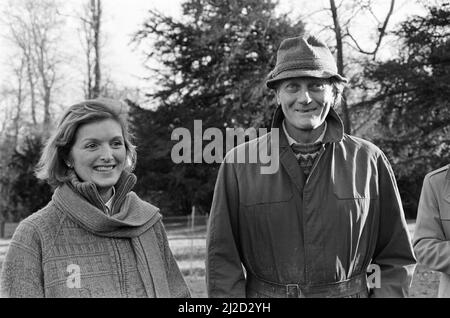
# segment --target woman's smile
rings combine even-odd
[[[109,172],[115,168],[117,166],[113,165],[102,165],[100,166],[96,166],[95,165],[94,170],[101,173]]]

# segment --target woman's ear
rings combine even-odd
[[[70,169],[74,168],[73,167],[73,164],[71,159],[70,156],[70,155],[68,156],[64,156],[63,160],[66,166]]]

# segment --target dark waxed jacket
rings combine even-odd
[[[206,279],[209,297],[232,297],[267,296],[264,290],[250,290],[246,278],[249,274],[270,282],[305,285],[339,282],[364,273],[370,264],[377,264],[381,270],[380,288],[374,288],[371,295],[381,297],[403,297],[407,295],[416,261],[414,256],[398,190],[391,167],[381,150],[369,142],[343,133],[343,124],[332,108],[327,117],[327,130],[323,141],[324,146],[308,178],[302,172],[284,134],[283,129],[279,129],[279,170],[273,174],[261,174],[261,163],[230,163],[229,157],[244,147],[246,151],[252,151],[264,144],[270,146],[271,133],[236,147],[228,153],[219,171],[211,211],[207,239]],[[280,128],[284,117],[279,107],[274,116],[273,127]]]

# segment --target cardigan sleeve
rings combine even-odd
[[[43,283],[42,256],[41,240],[38,230],[33,224],[26,221],[22,221],[17,228],[10,243],[2,268],[0,276],[0,293],[1,297],[16,298],[40,298],[45,296]]]

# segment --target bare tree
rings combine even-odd
[[[33,124],[37,126],[36,111],[36,89],[37,75],[36,71],[35,60],[33,56],[32,45],[32,40],[31,29],[27,27],[24,20],[26,18],[20,13],[10,14],[9,28],[10,34],[14,43],[19,49],[20,53],[19,53],[25,61],[26,65],[27,80],[29,87],[28,91],[30,96],[30,104],[31,116]]]
[[[337,65],[339,74],[345,76],[344,67],[344,57],[342,37],[342,31],[340,22],[337,8],[334,0],[330,0],[330,7],[332,14],[334,27],[334,31],[336,40],[337,58]],[[346,99],[344,92],[344,97],[341,104],[343,114],[344,128],[347,134],[351,132],[351,121]]]
[[[15,68],[14,71],[17,81],[17,91],[15,95],[16,97],[16,106],[15,115],[13,121],[13,140],[12,144],[13,150],[17,147],[19,135],[20,122],[21,116],[21,108],[23,107],[24,95],[24,76],[25,58],[22,58],[18,67]]]
[[[101,35],[102,15],[103,13],[101,0],[88,0],[84,10],[85,12],[81,18],[83,30],[83,38],[86,61],[86,71],[85,94],[85,98],[95,98],[100,95],[102,82],[101,61]]]
[[[62,21],[60,17],[57,13],[58,3],[54,1],[48,0],[35,1],[29,0],[19,0],[10,5],[7,11],[7,24],[9,27],[10,39],[12,43],[18,50],[18,57],[24,60],[27,75],[28,91],[30,98],[31,117],[34,124],[37,124],[37,106],[39,105],[43,114],[43,120],[42,122],[44,129],[49,129],[51,118],[51,109],[54,86],[57,79],[57,70],[60,59],[58,45]]]
[[[386,34],[386,29],[395,7],[395,0],[391,0],[389,10],[383,22],[378,21],[372,9],[372,5],[371,1],[355,1],[353,8],[353,11],[345,22],[341,21],[341,17],[339,9],[343,2],[343,0],[340,5],[336,5],[335,0],[329,0],[333,23],[333,27],[332,27],[336,40],[337,62],[338,72],[344,76],[345,76],[345,66],[344,62],[345,58],[344,49],[344,40],[346,37],[350,38],[353,45],[351,46],[358,52],[363,54],[370,55],[375,59],[383,38]],[[364,50],[352,34],[349,25],[353,18],[361,11],[368,11],[380,24],[377,29],[378,33],[375,48],[372,50]],[[345,97],[346,94],[344,91],[344,98],[341,106],[343,115],[344,126],[346,133],[351,133],[352,127],[350,116],[350,110]]]

